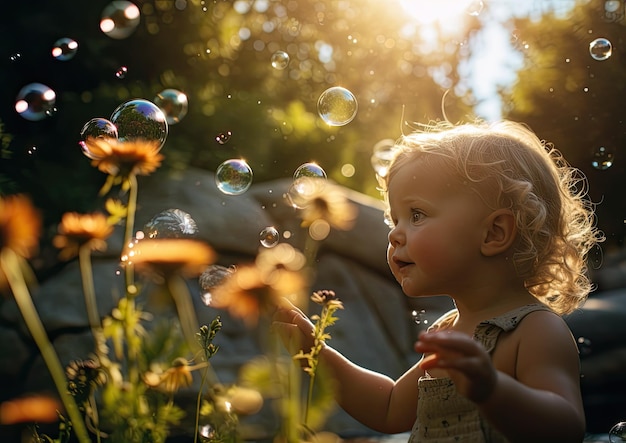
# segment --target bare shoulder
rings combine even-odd
[[[528,314],[521,320],[516,329],[517,335],[520,340],[520,345],[527,343],[537,345],[543,344],[549,347],[552,342],[557,346],[570,345],[576,348],[576,345],[569,327],[563,318],[554,312],[546,310],[538,310]]]

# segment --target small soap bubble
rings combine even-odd
[[[606,170],[610,168],[613,164],[614,160],[614,154],[610,150],[603,146],[601,146],[594,152],[592,156],[591,163],[594,168],[598,170]]]
[[[10,62],[16,62],[20,60],[21,60],[21,54],[19,53],[13,53],[15,54],[11,54],[9,58]]]
[[[271,58],[271,63],[272,67],[278,70],[284,70],[288,66],[290,59],[288,53],[281,51],[276,51]]]
[[[619,443],[626,442],[626,422],[619,422],[612,427],[609,432],[609,443]]]
[[[425,310],[421,310],[417,311],[418,310],[413,310],[411,313],[412,318],[416,325],[424,325],[428,324],[428,320],[424,318],[426,313],[425,314]]]
[[[133,99],[122,104],[115,109],[112,114],[110,120],[117,128],[119,141],[147,140],[150,141],[158,141],[162,147],[167,137],[168,131],[168,127],[165,115],[159,107],[150,101],[143,99]]]
[[[124,79],[126,76],[128,72],[128,68],[126,66],[122,66],[118,68],[115,73],[115,76],[120,79]]]
[[[124,39],[130,36],[136,29],[140,22],[140,10],[135,4],[129,1],[121,0],[116,0],[109,3],[103,10],[101,15],[100,28],[106,35],[114,39]]]
[[[390,165],[395,153],[395,142],[391,139],[382,139],[374,145],[372,155],[370,159],[371,160],[371,164],[374,170],[379,177],[386,177],[388,173]]]
[[[145,237],[150,238],[192,238],[196,236],[198,232],[198,228],[196,223],[188,212],[175,208],[173,209],[168,209],[157,214],[148,222],[144,225],[143,230]]]
[[[31,121],[39,121],[54,114],[56,110],[54,106],[56,101],[56,92],[46,85],[39,83],[30,83],[22,88],[18,93],[15,104],[15,110],[24,118]]]
[[[165,89],[155,96],[154,102],[164,113],[168,124],[171,125],[178,123],[184,118],[188,110],[188,99],[186,94],[176,89]]]
[[[79,143],[83,150],[87,149],[85,142],[88,137],[95,138],[117,138],[118,136],[117,128],[110,120],[103,118],[93,118],[84,124],[80,132],[80,139]]]
[[[226,131],[226,132],[218,134],[215,138],[218,143],[222,145],[226,144],[230,139],[232,135],[232,132],[230,131]]]
[[[589,43],[589,51],[591,56],[594,60],[601,61],[607,60],[612,54],[612,44],[608,39],[604,38],[598,38]]]
[[[308,162],[301,165],[294,171],[293,178],[296,181],[301,178],[306,177],[325,179],[328,177],[324,169],[316,163],[312,162]]]
[[[216,185],[221,192],[228,195],[240,195],[247,191],[251,186],[253,177],[253,172],[249,165],[242,159],[231,159],[223,162],[217,169],[215,177]]]
[[[580,336],[577,340],[577,344],[579,352],[581,356],[581,357],[586,356],[590,354],[592,350],[591,346],[591,342],[592,341],[585,337]]]
[[[342,126],[351,122],[356,115],[358,107],[357,101],[353,93],[346,88],[335,86],[324,91],[320,96],[318,100],[317,107],[318,113],[323,120],[330,126]]]
[[[278,231],[275,227],[271,226],[265,228],[260,232],[259,236],[261,245],[267,248],[271,248],[277,245],[279,241],[280,236]]]
[[[66,61],[72,59],[76,55],[78,48],[78,43],[74,40],[70,38],[59,38],[54,44],[52,50],[52,56],[56,59],[62,61]]]
[[[218,437],[217,431],[215,429],[211,424],[200,424],[198,427],[198,434],[199,438],[202,443],[209,443],[216,442]]]

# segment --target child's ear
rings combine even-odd
[[[485,219],[485,232],[483,241],[481,245],[481,253],[485,256],[494,256],[506,252],[512,246],[516,239],[517,235],[517,230],[514,213],[508,209],[501,208],[494,211]]]

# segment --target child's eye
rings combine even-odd
[[[411,223],[414,224],[419,223],[424,217],[424,213],[418,210],[412,210],[411,213]]]

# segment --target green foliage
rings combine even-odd
[[[626,97],[626,86],[623,81],[626,74],[626,65],[622,62],[626,54],[623,11],[624,5],[620,4],[622,17],[618,19],[604,12],[604,2],[578,1],[566,16],[550,14],[535,20],[520,17],[511,26],[526,46],[521,49],[525,64],[518,74],[518,79],[511,91],[502,91],[506,117],[527,123],[541,138],[554,144],[571,164],[579,168],[588,177],[590,197],[597,205],[598,225],[607,235],[607,247],[622,245],[626,232],[623,221],[626,204],[622,194],[626,181],[626,165],[619,159],[619,151],[626,142],[626,128],[623,116],[623,104]],[[612,41],[613,51],[611,57],[603,61],[594,60],[589,53],[590,42],[600,36]],[[614,164],[605,170],[595,168],[592,163],[600,148],[615,155]]]

